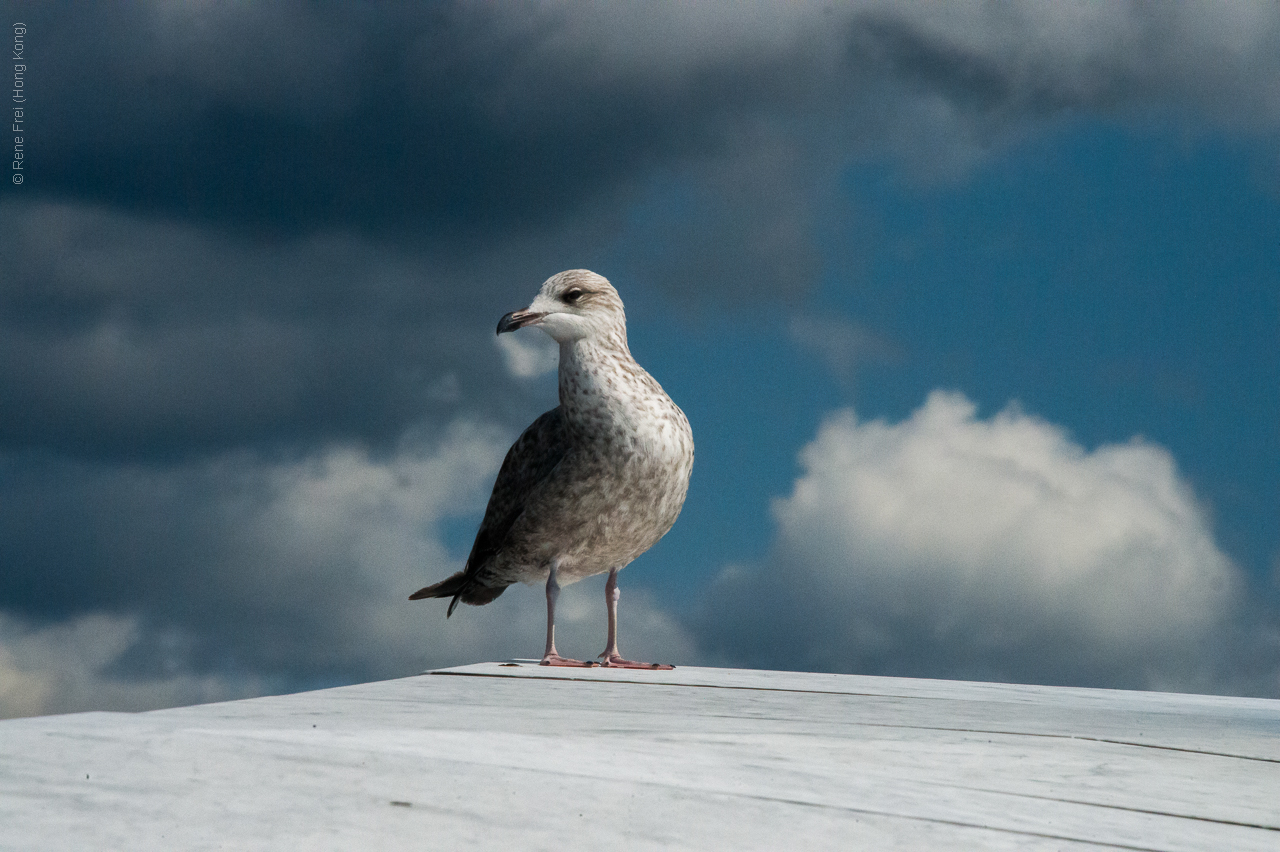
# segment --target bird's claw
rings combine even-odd
[[[597,664],[603,667],[651,670],[673,670],[675,666],[667,664],[650,663],[627,660],[616,654],[601,654],[601,662]]]
[[[586,662],[560,656],[559,654],[546,654],[540,662],[540,665],[547,666],[576,667],[591,667],[598,664],[591,662]]]

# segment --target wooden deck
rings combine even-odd
[[[0,721],[0,850],[333,849],[993,849],[1280,850],[1280,701],[1170,694],[685,667],[669,672],[551,669],[523,664],[482,663],[398,680],[300,694],[134,714],[96,713]]]

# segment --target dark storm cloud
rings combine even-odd
[[[911,7],[896,4],[737,6],[733,22],[706,3],[639,12],[622,4],[497,6],[468,3],[373,6],[150,4],[31,8],[33,33],[41,33],[44,118],[39,186],[61,195],[287,233],[333,224],[378,229],[401,227],[484,240],[488,231],[557,220],[642,178],[657,165],[713,159],[751,141],[753,125],[782,122],[795,139],[840,140],[839,150],[899,146],[925,128],[951,134],[941,146],[989,145],[1013,124],[1065,110],[1108,110],[1163,101],[1274,122],[1280,107],[1265,80],[1277,70],[1275,17],[1233,8],[1213,17],[1177,7],[1147,4]],[[903,147],[928,157],[918,138]],[[750,201],[767,204],[768,186]]]
[[[593,58],[591,46],[561,51],[547,50],[548,35],[560,26],[559,14],[466,4],[382,7],[321,7],[299,4],[231,7],[142,5],[35,11],[51,18],[44,28],[54,53],[47,103],[57,106],[39,181],[45,190],[122,206],[288,233],[336,224],[372,229],[407,227],[439,236],[486,239],[477,229],[520,228],[522,223],[560,220],[662,156],[707,144],[704,97],[751,85],[714,68],[698,87],[674,86],[660,90]]]
[[[515,304],[537,285],[535,281],[518,282],[517,274],[479,265],[465,275],[419,252],[398,250],[335,233],[265,242],[98,209],[52,204],[23,205],[0,203],[0,221],[9,237],[0,249],[6,274],[0,284],[0,395],[6,414],[0,422],[0,445],[50,447],[80,455],[216,450],[227,446],[354,435],[383,441],[424,417],[439,422],[461,404],[460,389],[507,384],[489,334],[500,305]],[[470,406],[497,415],[520,390],[471,399]]]
[[[1172,111],[1274,128],[1280,109],[1271,81],[1280,69],[1277,15],[1236,7],[1209,16],[1184,7],[1143,4],[1075,5],[745,4],[678,4],[652,9],[612,3],[505,5],[454,2],[416,6],[151,4],[30,7],[44,53],[39,165],[26,192],[201,224],[266,240],[334,230],[427,249],[436,261],[470,266],[508,239],[572,232],[571,245],[605,248],[618,238],[638,277],[676,294],[705,293],[709,299],[803,292],[822,266],[813,242],[840,170],[853,159],[896,159],[914,173],[951,173],[1043,123],[1078,114]],[[684,210],[661,210],[678,227],[628,229],[632,208],[684,196]]]

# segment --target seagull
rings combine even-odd
[[[497,335],[536,325],[559,344],[559,406],[538,417],[510,448],[502,464],[465,569],[412,595],[411,600],[452,597],[446,616],[450,616],[460,601],[472,605],[488,604],[514,582],[545,583],[547,608],[546,646],[541,665],[670,669],[674,667],[626,660],[618,653],[618,572],[656,543],[673,526],[683,506],[694,459],[692,432],[685,414],[629,353],[623,302],[609,280],[589,270],[568,270],[548,278],[529,307],[503,315],[497,327]],[[555,606],[561,587],[608,571],[605,593],[608,621],[606,648],[595,664],[562,657],[555,648]]]

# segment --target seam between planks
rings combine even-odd
[[[1183,819],[1267,831],[1280,832],[1280,826],[1180,813],[1093,801],[1041,795],[967,785],[917,779],[911,779],[915,783],[952,789],[1000,795],[1026,799],[1109,809],[1179,819]]]

